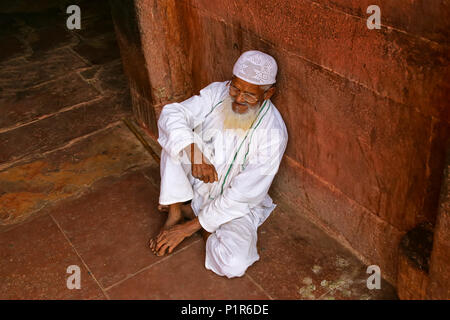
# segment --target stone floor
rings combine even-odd
[[[57,11],[44,14],[3,15],[0,38],[5,49],[0,52],[0,103],[2,110],[0,121],[0,299],[396,299],[394,289],[383,280],[381,290],[369,290],[366,286],[366,267],[348,251],[307,220],[300,209],[291,207],[274,196],[278,207],[258,231],[258,246],[261,259],[249,268],[244,277],[231,279],[222,278],[204,268],[204,242],[198,234],[184,241],[172,254],[165,257],[155,257],[147,247],[148,239],[157,233],[166,216],[156,210],[159,186],[159,166],[121,120],[130,116],[130,102],[111,23],[100,12],[106,12],[95,7],[84,16],[83,24],[90,27],[78,32],[66,32]],[[79,266],[81,273],[81,289],[67,289],[67,268],[73,265]],[[155,151],[159,152],[158,146],[148,138]]]

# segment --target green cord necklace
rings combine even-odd
[[[239,146],[237,151],[235,153],[232,162],[229,167],[224,178],[223,182],[221,186],[221,193],[220,191],[221,196],[223,193],[223,188],[231,169],[233,166],[238,154],[240,150],[250,131],[255,123],[256,120],[264,109],[266,109],[263,115],[258,121],[252,133],[251,137],[252,137],[254,132],[261,122],[262,119],[266,114],[269,108],[266,108],[266,107],[267,103],[268,100],[266,100],[261,108],[258,113],[257,116],[253,122]],[[249,151],[249,149],[248,149],[245,155],[244,160],[245,160]],[[215,199],[210,196],[208,197],[212,200],[214,200]]]

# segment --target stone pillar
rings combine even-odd
[[[432,225],[428,223],[424,223],[409,231],[403,238],[400,247],[398,270],[397,291],[400,299],[412,299],[416,300],[429,299],[441,299],[446,300],[450,299],[450,274],[449,270],[450,262],[450,148],[447,153],[446,166],[443,176],[437,220],[434,230]]]
[[[128,78],[131,93],[133,108],[133,113],[138,123],[148,130],[150,134],[156,137],[157,133],[156,121],[163,106],[168,103],[182,100],[191,95],[190,70],[183,47],[184,26],[183,21],[177,13],[175,0],[110,0],[111,9],[125,73]]]
[[[438,215],[434,233],[433,250],[431,255],[430,272],[429,271],[430,282],[428,290],[428,298],[433,299],[450,299],[450,216],[450,147],[447,153],[446,167],[442,184]]]
[[[397,293],[400,299],[405,300],[421,300],[426,299],[426,295],[429,282],[429,273],[430,257],[432,249],[433,233],[433,225],[429,223],[424,223],[417,226],[405,234],[400,244],[398,268],[397,287]]]

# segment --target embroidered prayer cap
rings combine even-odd
[[[277,64],[274,58],[267,54],[260,51],[253,50],[244,52],[239,58],[235,64],[233,70],[233,74],[243,80],[253,84],[260,85],[265,85],[274,84],[276,81],[277,68]]]

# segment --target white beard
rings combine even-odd
[[[259,110],[260,104],[254,107],[248,107],[248,109],[245,113],[241,114],[233,111],[232,106],[233,99],[229,96],[227,96],[222,103],[223,105],[221,112],[221,116],[223,121],[224,129],[229,129],[238,131],[245,132],[249,129],[253,122],[256,118]]]

